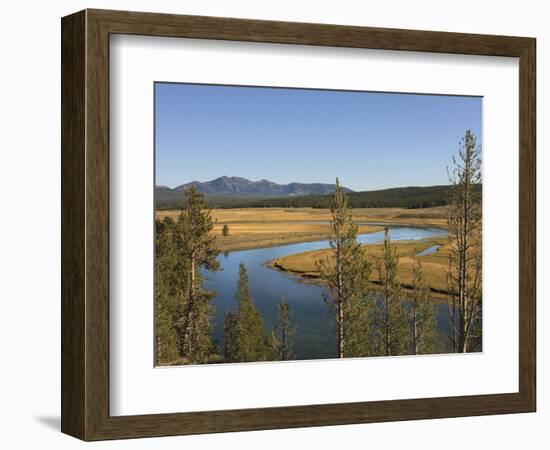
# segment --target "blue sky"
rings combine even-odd
[[[482,98],[474,97],[270,88],[164,83],[155,83],[156,141],[156,184],[172,187],[195,180],[208,181],[223,175],[244,177],[253,180],[267,179],[278,183],[303,182],[333,183],[338,175],[343,185],[355,190],[366,190],[405,186],[427,186],[447,183],[446,167],[451,165],[452,155],[457,153],[459,141],[466,129],[471,129],[481,144],[482,120]]]

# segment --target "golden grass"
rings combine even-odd
[[[217,222],[212,233],[216,236],[221,251],[232,251],[327,239],[330,235],[329,222],[331,218],[330,210],[326,209],[302,208],[240,208],[236,209],[212,209],[212,215]],[[439,226],[445,226],[446,207],[429,208],[410,210],[402,208],[368,208],[354,209],[352,213],[355,220],[363,222],[383,222],[399,224],[409,224],[420,227]],[[176,219],[180,212],[176,210],[157,211],[156,216],[161,219],[167,216]],[[360,233],[367,233],[381,230],[380,225],[361,225],[359,229]],[[222,236],[221,230],[224,224],[228,224],[230,236]]]
[[[221,251],[231,251],[264,247],[268,247],[287,244],[328,239],[330,238],[330,226],[327,224],[308,224],[288,222],[281,222],[277,223],[261,223],[229,224],[229,236],[222,236],[221,232],[223,225],[218,223],[214,228],[213,233],[217,239],[217,243]],[[362,226],[358,228],[360,233],[367,233],[379,231],[382,227],[368,226]]]
[[[437,240],[427,239],[420,241],[402,241],[392,243],[392,247],[396,249],[400,257],[399,261],[398,276],[398,281],[406,287],[412,285],[412,271],[415,255],[434,245],[443,245],[435,254],[417,257],[421,263],[425,280],[433,290],[440,292],[446,292],[446,270],[448,262],[448,252],[446,240]],[[269,265],[274,268],[292,273],[308,278],[318,278],[317,261],[328,258],[330,264],[331,250],[327,249],[306,252],[287,256],[270,262]],[[368,244],[363,246],[367,252],[367,256],[373,264],[373,268],[370,280],[375,283],[378,279],[377,262],[382,256],[383,244]]]
[[[212,215],[218,222],[225,223],[262,222],[288,222],[327,221],[331,219],[330,210],[326,209],[302,208],[238,208],[234,209],[212,209]],[[355,221],[384,221],[408,223],[436,224],[444,224],[446,215],[447,207],[434,207],[432,208],[411,209],[399,208],[358,208],[351,210]],[[179,210],[169,210],[165,211],[157,211],[156,216],[160,218],[169,216],[175,219],[179,214]]]
[[[298,208],[241,208],[239,209],[213,209],[212,215],[216,221],[212,234],[216,236],[218,245],[221,251],[233,251],[328,239],[330,238],[330,209]],[[425,279],[435,292],[447,292],[446,275],[450,247],[446,238],[393,242],[400,256],[398,279],[405,286],[412,284],[412,267],[414,263],[414,256],[432,245],[438,244],[442,246],[436,253],[418,258],[422,265]],[[402,208],[360,208],[352,210],[354,220],[361,222],[373,222],[373,225],[360,225],[359,233],[368,233],[382,230],[381,226],[375,223],[408,224],[419,227],[446,227],[447,206],[409,210]],[[287,256],[270,262],[269,266],[305,277],[318,278],[316,261],[329,255],[330,249],[326,249]],[[371,281],[377,281],[376,259],[381,257],[382,244],[370,244],[366,246],[368,256],[373,263]],[[162,218],[168,216],[176,219],[180,211],[157,211],[156,216]],[[229,227],[229,236],[221,236],[224,223]]]

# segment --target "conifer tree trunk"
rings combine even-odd
[[[291,318],[290,307],[284,295],[282,294],[278,309],[278,316],[273,335],[276,351],[275,358],[282,361],[286,361],[292,359],[292,349],[293,333],[294,329],[291,322]]]
[[[195,298],[194,292],[195,290],[195,257],[193,251],[190,256],[190,260],[189,279],[190,279],[188,296],[185,311],[185,318],[182,332],[183,336],[182,343],[183,347],[182,353],[188,355],[193,353],[193,329],[192,331],[193,323],[193,314]]]
[[[413,265],[412,293],[410,301],[409,321],[411,329],[411,342],[410,349],[412,354],[425,354],[437,352],[438,347],[436,341],[437,336],[436,321],[436,311],[429,295],[430,287],[425,283],[422,271],[422,265],[416,256]]]
[[[413,330],[412,335],[412,347],[414,351],[414,355],[419,353],[418,342],[418,313],[417,309],[418,297],[418,289],[417,282],[416,271],[417,270],[413,269],[415,273],[414,272],[413,279],[413,290],[411,310]]]
[[[408,344],[408,328],[405,310],[401,294],[402,289],[398,279],[399,257],[396,250],[391,244],[390,236],[388,227],[386,227],[384,233],[384,238],[383,253],[381,258],[378,262],[379,283],[382,287],[381,299],[378,303],[375,323],[378,336],[377,354],[386,356],[399,355],[407,352]]]
[[[449,177],[452,191],[448,219],[449,237],[451,249],[447,277],[447,284],[450,297],[448,303],[451,328],[451,340],[455,352],[470,352],[475,333],[474,329],[481,326],[481,192],[474,187],[481,184],[481,150],[474,135],[468,129],[460,143],[458,158],[453,158],[454,168]]]
[[[185,288],[182,293],[180,308],[174,323],[178,336],[180,355],[186,363],[206,361],[212,352],[210,333],[212,328],[211,318],[213,311],[213,307],[210,302],[216,293],[205,290],[202,286],[200,268],[215,271],[219,269],[219,263],[216,259],[219,252],[214,237],[210,235],[215,223],[207,207],[203,196],[194,186],[186,190],[186,208],[181,213],[176,224],[174,242],[176,259],[181,271],[178,275],[179,279],[184,280]]]
[[[337,179],[335,192],[332,197],[331,219],[332,238],[330,244],[332,251],[330,257],[316,262],[321,278],[324,283],[324,300],[334,314],[336,337],[336,353],[339,358],[354,356],[366,356],[368,349],[367,304],[368,284],[371,268],[364,249],[357,240],[358,228],[352,218],[351,210],[348,206],[346,196]]]
[[[337,285],[338,333],[338,354],[339,358],[344,358],[345,341],[344,334],[345,321],[344,316],[344,302],[342,288],[342,270],[341,249],[340,220],[337,220],[335,224],[336,238],[335,242],[336,244],[336,263]],[[337,207],[341,209],[341,203],[338,197],[337,202]]]

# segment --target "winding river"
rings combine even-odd
[[[294,352],[297,359],[315,359],[332,358],[336,356],[335,350],[336,346],[329,310],[323,299],[321,287],[315,284],[302,282],[299,278],[267,267],[265,262],[288,255],[325,248],[330,244],[328,240],[284,245],[273,247],[222,253],[218,258],[223,269],[215,273],[204,272],[206,288],[217,292],[214,302],[215,308],[215,326],[213,338],[215,343],[222,345],[224,314],[235,309],[234,295],[238,278],[238,267],[242,261],[248,269],[250,289],[256,306],[262,315],[266,329],[271,329],[275,324],[280,296],[284,294],[291,309],[292,319],[296,329],[294,340]],[[446,236],[447,230],[436,228],[419,228],[411,226],[390,225],[390,236],[393,241],[422,239]],[[443,333],[447,331],[447,305],[438,305],[438,329]],[[383,241],[384,233],[381,231],[360,235],[358,239],[362,243],[379,243]]]

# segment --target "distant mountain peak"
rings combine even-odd
[[[181,192],[194,185],[199,191],[207,195],[227,196],[236,197],[276,197],[327,194],[334,192],[335,188],[335,184],[318,183],[304,183],[294,182],[287,184],[279,184],[266,179],[262,179],[258,181],[254,181],[241,177],[224,175],[209,181],[204,182],[194,181],[180,185],[172,190],[176,192]],[[350,189],[342,188],[348,192],[352,192]]]

